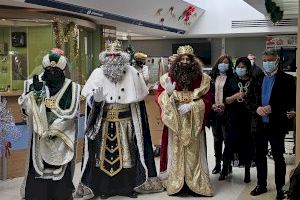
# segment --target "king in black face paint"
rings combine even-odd
[[[46,66],[45,71],[42,77],[42,80],[45,81],[47,86],[48,86],[50,93],[51,96],[55,95],[62,87],[64,83],[65,79],[64,71],[57,67],[47,67]]]

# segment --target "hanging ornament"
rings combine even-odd
[[[189,5],[183,12],[178,19],[178,21],[181,20],[183,20],[185,25],[189,25],[191,24],[190,20],[191,16],[195,16],[197,15],[196,11],[196,7],[191,5]]]
[[[171,17],[175,18],[176,16],[174,12],[174,7],[172,5],[169,9],[169,14],[170,12]]]
[[[160,22],[163,27],[164,24],[164,20],[166,19],[162,18],[161,17]]]
[[[162,10],[163,12],[163,8],[159,8],[156,13],[156,15],[159,15],[160,17]]]

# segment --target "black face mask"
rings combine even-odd
[[[57,67],[48,67],[44,69],[46,70],[45,71],[42,77],[42,80],[45,81],[47,86],[48,86],[49,90],[51,96],[55,95],[62,87],[64,83],[65,79],[64,71]]]
[[[142,61],[136,61],[136,64],[139,66],[141,66],[145,63]]]

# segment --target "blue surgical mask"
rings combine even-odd
[[[239,68],[239,67],[235,69],[235,73],[240,77],[242,77],[246,75],[247,73],[247,69],[245,68]]]
[[[270,73],[276,70],[277,68],[276,61],[265,61],[267,62],[263,62],[263,70],[268,73]]]
[[[218,69],[220,73],[225,73],[229,68],[229,64],[221,63],[218,64]]]

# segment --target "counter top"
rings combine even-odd
[[[9,91],[5,92],[0,92],[0,96],[5,97],[22,96],[20,95],[22,95],[22,91]]]

